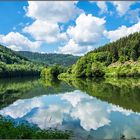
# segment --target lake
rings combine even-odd
[[[28,123],[37,125],[39,128],[44,129],[54,128],[62,130],[72,130],[72,134],[74,138],[83,139],[91,139],[95,138],[104,139],[120,139],[122,136],[129,139],[134,138],[140,138],[140,79],[112,79],[114,78],[106,79],[91,79],[75,79],[65,82],[57,80],[47,81],[43,81],[39,79],[33,78],[20,78],[16,79],[4,79],[0,80],[0,114],[5,117],[12,119],[17,123],[28,122]]]

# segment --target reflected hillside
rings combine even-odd
[[[113,79],[109,78],[111,79],[106,79],[102,80],[98,79],[99,80],[83,79],[79,79],[67,80],[68,83],[81,90],[91,95],[100,99],[101,100],[106,101],[109,103],[111,103],[117,105],[126,109],[130,109],[136,112],[140,112],[140,79],[133,79],[129,78],[121,79]]]
[[[32,98],[36,96],[39,96],[47,94],[55,94],[60,93],[64,91],[71,91],[75,89],[73,88],[64,82],[54,80],[48,81],[43,81],[39,79],[33,78],[15,78],[13,79],[1,79],[0,82],[0,108],[6,107],[7,106],[15,101],[19,99],[23,99]]]
[[[23,95],[23,94],[27,93],[27,91],[31,89],[37,84],[37,80],[35,79],[26,79],[22,78],[24,79],[14,78],[16,79],[1,79],[0,82],[0,108],[4,107],[12,103],[16,100],[22,97]]]

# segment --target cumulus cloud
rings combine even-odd
[[[122,16],[126,14],[129,10],[131,6],[132,5],[136,3],[135,1],[110,1],[106,2],[104,1],[100,1],[96,2],[90,1],[92,3],[96,3],[96,4],[100,10],[101,14],[103,13],[107,13],[109,9],[107,8],[109,8],[107,4],[107,3],[111,3],[116,9],[116,10],[120,16]]]
[[[62,32],[61,29],[58,24],[60,23],[64,23],[68,22],[68,21],[76,18],[76,16],[82,12],[76,5],[77,2],[67,1],[68,2],[60,1],[38,1],[30,1],[29,0],[28,5],[26,8],[26,14],[27,16],[32,18],[36,20],[30,25],[24,28],[23,31],[28,33],[36,40],[41,40],[42,42],[51,43],[62,42],[67,40],[67,38],[66,33]]]
[[[135,1],[114,1],[110,2],[116,7],[116,9],[118,12],[120,16],[124,15],[129,9],[131,5],[135,3]]]
[[[70,26],[67,30],[67,35],[68,35],[70,39],[66,45],[62,47],[59,48],[59,51],[65,53],[67,52],[73,54],[83,54],[90,50],[91,50],[92,46],[93,46],[102,38],[104,29],[104,25],[106,21],[104,18],[100,18],[90,15],[92,14],[85,15],[87,14],[83,13],[76,19],[75,23],[77,24],[74,26]]]
[[[0,43],[6,46],[11,49],[16,50],[14,51],[25,50],[29,50],[27,49],[32,50],[36,50],[39,46],[40,48],[40,42],[34,41],[30,41],[28,38],[21,34],[17,32],[11,32],[6,35],[0,35]]]
[[[43,42],[52,43],[59,41],[63,41],[67,40],[67,37],[65,33],[60,33],[60,29],[57,23],[52,23],[47,21],[35,20],[37,21],[33,22],[34,23],[24,28],[23,31],[24,32],[28,33],[35,39]]]
[[[96,2],[96,3],[98,7],[99,9],[100,7],[101,13],[101,14],[104,13],[108,12],[108,8],[106,2],[104,1],[100,1]]]
[[[127,16],[126,14],[125,19],[131,23],[133,23],[133,24],[139,21],[140,21],[140,16],[139,18],[140,13],[140,9],[134,9],[136,10],[132,10],[128,11]]]
[[[73,38],[73,40],[80,44],[88,44],[95,43],[100,40],[100,39],[102,35],[103,29],[104,31],[104,26],[105,22],[106,22],[104,18],[100,18],[93,16],[90,14],[87,15],[84,13],[80,15],[76,20],[76,25],[74,27],[72,26],[69,27],[67,31],[68,35],[72,38]]]
[[[37,19],[45,21],[48,20],[46,21],[59,22],[66,22],[70,20],[71,19],[75,18],[81,11],[81,10],[77,8],[76,4],[77,2],[70,1],[64,2],[66,1],[41,1],[43,2],[39,1],[29,1],[27,6],[26,9],[27,14],[26,15],[35,19]]]
[[[92,50],[92,48],[93,46],[88,45],[90,46],[88,46],[76,44],[74,40],[70,39],[66,45],[61,47],[59,47],[59,53],[68,54],[78,55],[82,55],[86,53],[91,50]]]
[[[125,26],[124,25],[115,30],[109,31],[105,31],[104,34],[109,40],[110,38],[110,41],[114,41],[120,38],[128,35],[135,32],[139,32],[140,30],[140,20],[139,22],[129,27]]]

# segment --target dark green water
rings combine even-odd
[[[104,139],[120,139],[124,134],[124,137],[129,139],[134,138],[140,138],[140,79],[108,79],[104,80],[76,79],[65,82],[59,81],[58,80],[52,81],[46,81],[44,82],[38,79],[14,79],[12,80],[7,79],[3,80],[0,80],[0,114],[6,117],[13,119],[17,122],[27,121],[28,123],[35,124],[42,129],[55,128],[60,129],[73,130],[73,136],[79,139],[91,139],[95,138]]]

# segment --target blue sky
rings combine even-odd
[[[43,1],[42,2],[32,1],[28,1],[20,2],[14,1],[16,2],[0,2],[0,44],[17,51],[29,51],[47,53],[60,53],[78,55],[82,55],[104,44],[118,39],[140,30],[140,2],[130,1],[107,1],[109,2],[102,1],[94,2],[86,1],[88,2],[56,1],[47,2]]]

